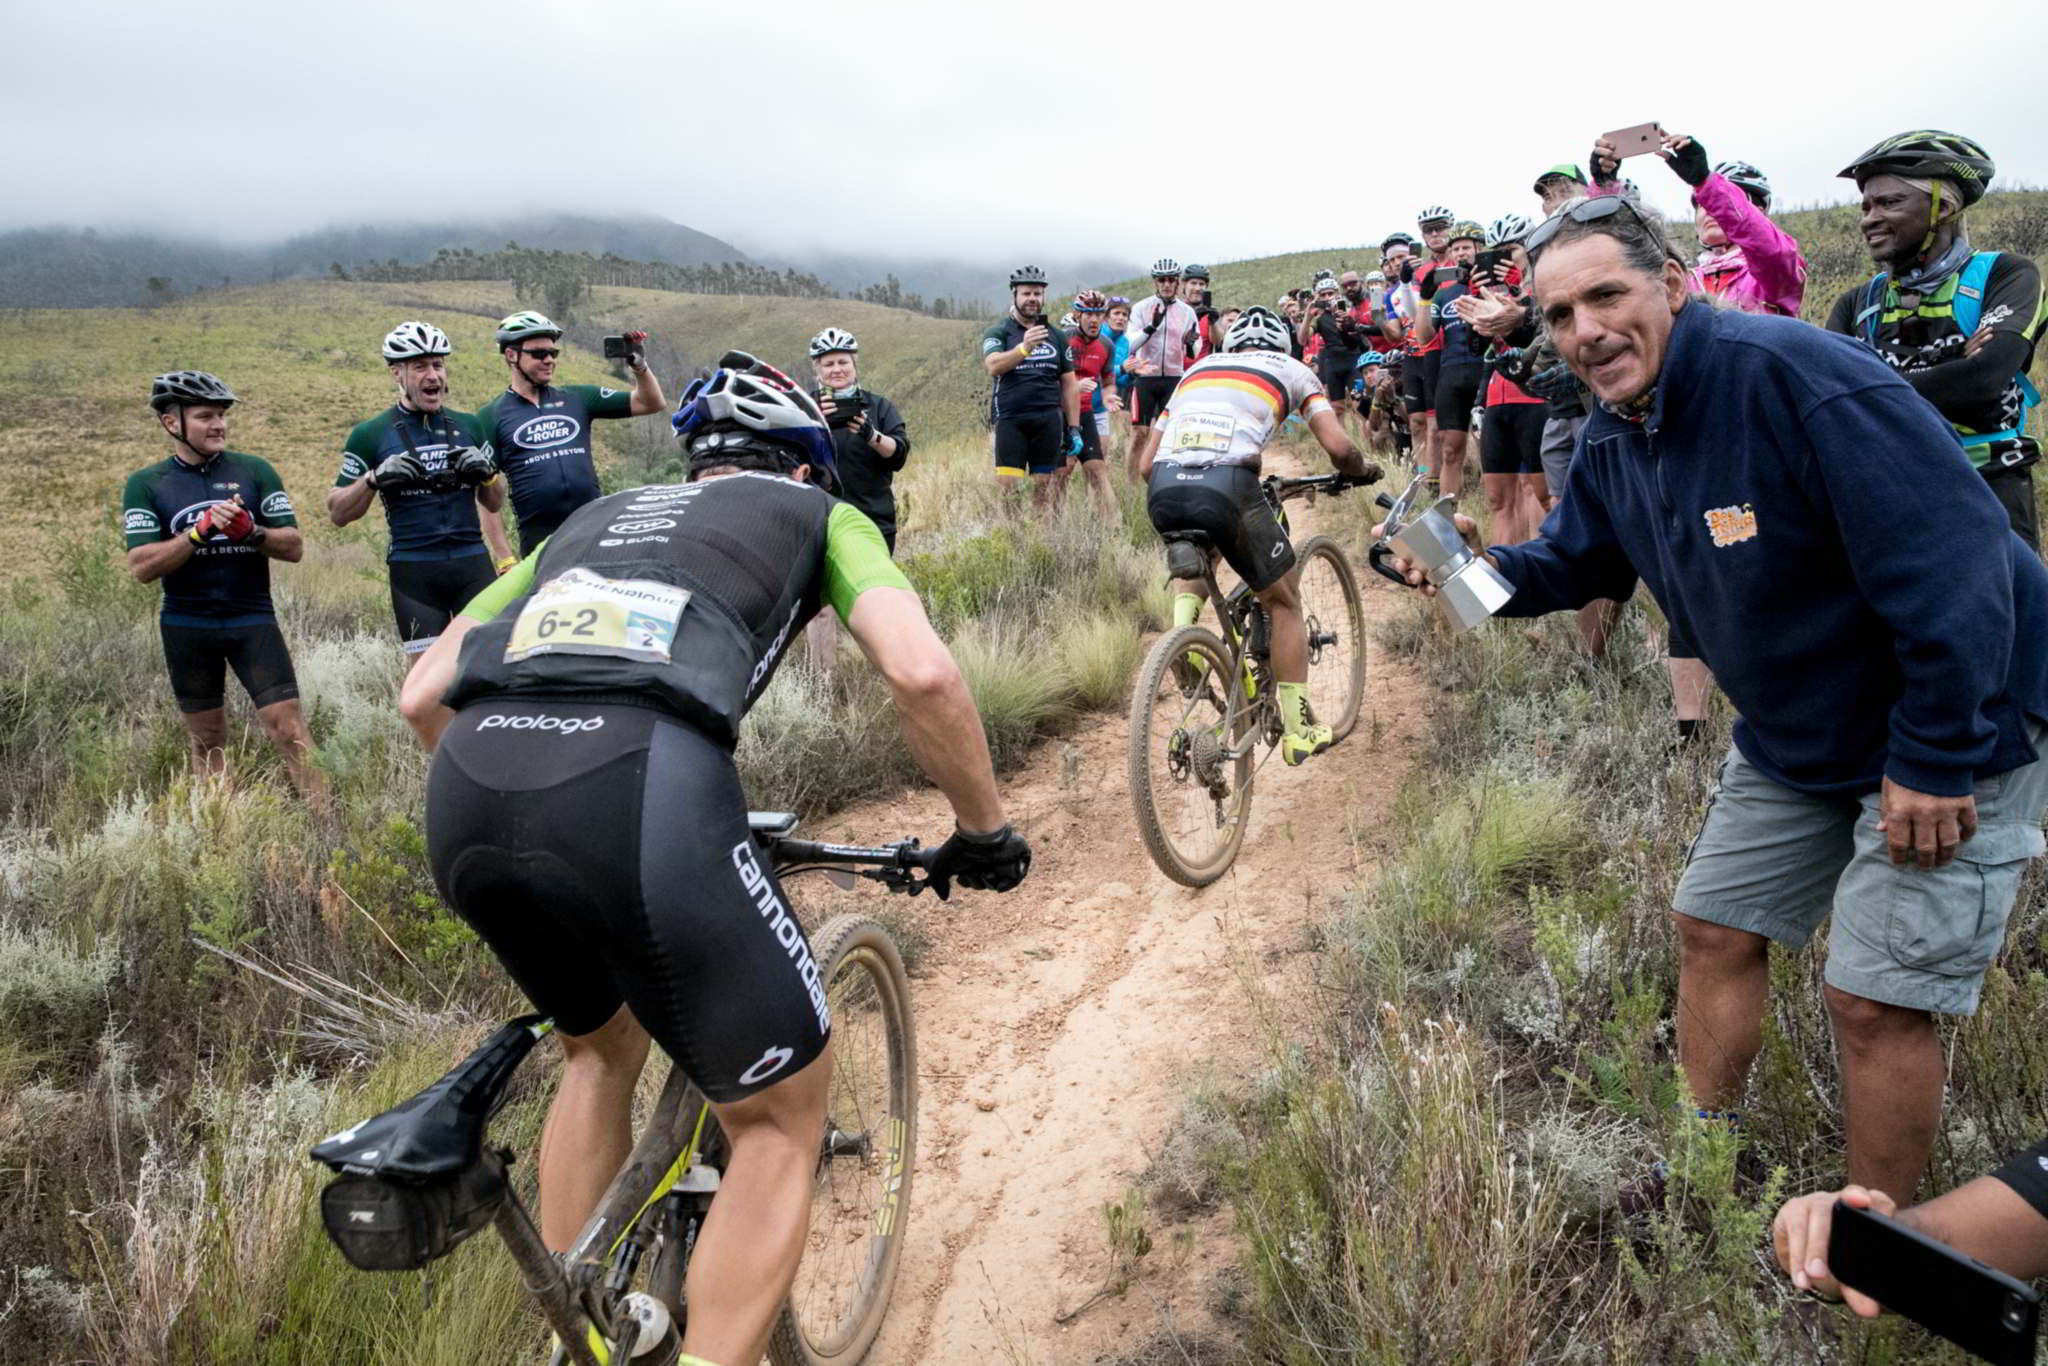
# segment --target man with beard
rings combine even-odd
[[[1181,298],[1195,310],[1197,321],[1196,333],[1190,347],[1190,361],[1198,360],[1215,351],[1221,334],[1217,326],[1219,311],[1213,306],[1208,267],[1191,263],[1184,270],[1181,286]]]
[[[648,415],[666,409],[665,396],[643,354],[645,332],[627,332],[627,367],[636,377],[631,393],[593,385],[555,385],[554,380],[561,349],[562,329],[538,312],[523,310],[501,320],[495,338],[511,375],[507,390],[479,411],[478,420],[490,438],[495,458],[505,473],[520,535],[520,556],[532,553],[575,509],[601,496],[592,453],[592,421]]]
[[[1106,296],[1093,289],[1081,291],[1074,299],[1073,311],[1076,327],[1067,342],[1069,360],[1080,392],[1082,449],[1077,457],[1093,494],[1106,517],[1114,519],[1117,514],[1116,503],[1109,484],[1103,452],[1111,408],[1121,406],[1114,394],[1110,367],[1112,354],[1108,341],[1102,334],[1102,323],[1108,308]]]
[[[437,326],[408,320],[385,337],[381,353],[398,388],[398,403],[354,428],[346,439],[340,471],[326,502],[332,524],[343,527],[363,517],[376,497],[383,501],[390,534],[387,556],[392,606],[404,652],[413,657],[427,650],[456,613],[495,578],[493,559],[486,547],[478,510],[495,517],[506,498],[488,437],[474,414],[446,409],[449,339]]]
[[[981,346],[985,369],[993,381],[991,412],[993,422],[995,467],[998,481],[1033,478],[1033,504],[1041,509],[1049,505],[1052,475],[1081,452],[1079,391],[1063,334],[1046,322],[1044,312],[1047,277],[1037,266],[1022,266],[1011,274],[1012,308],[984,332]]]
[[[1839,298],[1826,324],[1829,330],[1862,339],[1948,420],[1969,457],[2005,508],[2012,528],[2038,553],[2040,547],[2031,467],[2039,458],[2039,445],[2025,434],[2027,412],[2040,398],[2026,375],[2048,314],[2038,268],[2019,252],[1974,252],[1964,221],[1964,211],[1982,197],[1995,171],[1984,148],[1966,138],[1936,130],[1917,130],[1888,138],[1856,159],[1841,175],[1856,181],[1862,194],[1861,229],[1879,273]]]

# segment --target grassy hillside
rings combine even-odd
[[[335,533],[319,514],[348,429],[393,401],[393,389],[377,347],[386,330],[402,319],[420,316],[444,328],[456,345],[451,368],[454,405],[473,409],[503,389],[505,369],[491,340],[494,321],[522,304],[504,283],[387,284],[292,282],[216,293],[155,309],[14,310],[0,333],[0,383],[11,396],[12,420],[0,434],[0,458],[15,476],[17,512],[70,534],[112,525],[122,481],[130,471],[167,455],[168,447],[146,405],[149,376],[169,369],[196,368],[218,372],[243,399],[233,415],[232,445],[276,464],[316,543],[374,531]],[[972,349],[973,326],[861,303],[600,289],[577,316],[561,371],[564,382],[622,383],[597,353],[597,337],[629,324],[653,331],[671,399],[681,368],[712,363],[727,346],[749,349],[803,377],[805,340],[826,324],[848,327],[864,338],[867,381],[903,405],[915,435],[943,436],[971,425],[984,383]],[[665,418],[657,416],[598,428],[610,448],[669,449]]]

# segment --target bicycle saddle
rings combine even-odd
[[[1211,545],[1210,537],[1206,533],[1197,531],[1178,531],[1164,534],[1170,579],[1200,579],[1207,567],[1207,551]]]
[[[539,1038],[553,1026],[543,1015],[528,1015],[501,1026],[486,1042],[429,1087],[388,1111],[333,1135],[312,1149],[310,1156],[337,1171],[421,1181],[450,1177],[473,1166],[481,1152],[484,1128],[512,1075]]]

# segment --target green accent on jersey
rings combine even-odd
[[[911,588],[909,581],[894,562],[879,528],[869,516],[849,504],[837,504],[828,522],[823,596],[843,621],[848,621],[855,602],[861,594],[875,587]]]
[[[889,554],[884,538],[873,520],[849,504],[836,504],[827,524],[823,595],[844,623],[849,620],[854,603],[864,592],[877,587],[912,588],[909,582]],[[471,601],[459,614],[480,622],[488,622],[530,591],[544,543]]]

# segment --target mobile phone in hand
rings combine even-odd
[[[602,339],[602,356],[608,360],[626,360],[632,352],[627,338],[622,336],[607,336]]]
[[[2033,1287],[1985,1265],[1897,1220],[1835,1201],[1826,1264],[1837,1280],[1981,1358],[2003,1366],[2033,1366],[2041,1297]]]
[[[1615,147],[1617,157],[1623,158],[1661,151],[1663,135],[1660,125],[1653,121],[1606,133],[1604,139]]]

